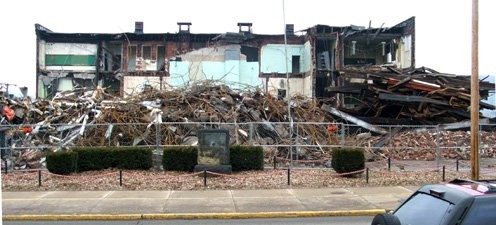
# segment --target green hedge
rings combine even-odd
[[[77,153],[72,151],[69,151],[65,152],[57,152],[49,153],[46,157],[46,163],[48,171],[52,173],[59,174],[69,174],[77,171]]]
[[[263,170],[264,164],[263,148],[259,146],[230,146],[230,160],[232,167],[232,171],[259,170]],[[194,171],[194,168],[197,164],[197,160],[198,154],[197,147],[189,147],[180,146],[176,147],[168,147],[164,148],[163,159],[162,161],[164,170],[181,171]]]
[[[338,173],[345,173],[357,171],[365,169],[365,157],[363,149],[351,148],[336,148],[332,150],[332,166],[334,170]]]
[[[72,150],[77,153],[77,171],[101,170],[109,168],[130,169],[150,169],[152,166],[152,150],[146,148],[136,147],[128,147],[124,148],[114,147],[87,147],[89,148],[80,147],[72,149]]]
[[[163,151],[163,155],[162,162],[164,170],[181,171],[194,171],[194,168],[197,163],[197,159],[198,155],[196,147],[186,146],[179,146],[175,147],[165,147]]]
[[[58,174],[67,174],[73,172],[79,172],[93,170],[100,170],[109,168],[128,169],[150,169],[152,166],[152,150],[140,147],[127,147],[123,148],[115,147],[78,147],[66,152],[51,153],[47,155],[47,168],[50,172]]]
[[[263,170],[264,166],[264,161],[263,148],[260,146],[230,146],[230,160],[232,167],[232,171],[258,170]]]

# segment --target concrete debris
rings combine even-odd
[[[2,108],[7,107],[3,112],[1,129],[7,140],[1,145],[3,153],[15,169],[38,168],[45,166],[45,155],[49,152],[63,151],[75,146],[146,146],[197,145],[196,131],[205,128],[220,128],[230,130],[232,144],[251,144],[271,146],[266,158],[284,157],[288,158],[292,155],[297,159],[310,160],[328,158],[330,151],[329,145],[338,145],[353,146],[373,147],[380,150],[373,152],[405,159],[431,159],[435,156],[436,136],[433,131],[417,132],[409,131],[405,132],[393,131],[377,126],[328,105],[328,101],[319,101],[298,96],[292,98],[290,102],[291,118],[288,118],[288,100],[282,100],[259,90],[248,92],[238,91],[212,81],[206,81],[181,89],[160,91],[151,89],[137,95],[124,98],[117,98],[108,94],[101,87],[94,90],[82,89],[69,92],[59,92],[52,100],[10,99],[1,99]],[[467,159],[467,136],[463,133],[453,133],[464,138],[450,138],[454,134],[442,130],[440,146],[463,146],[458,148],[448,148],[442,151],[443,157]],[[355,135],[349,135],[355,131],[347,130],[346,137],[338,123],[355,123],[359,129]],[[315,122],[315,124],[298,125],[291,130],[287,122]],[[494,147],[484,151],[483,155],[496,156]],[[388,89],[405,90],[397,87],[400,82],[405,85],[409,82],[401,80]],[[495,133],[486,133],[483,139],[496,140]],[[296,144],[298,145],[294,154],[289,154],[289,147]],[[422,105],[436,103],[441,98]],[[466,104],[459,99],[454,102]],[[487,146],[496,146],[491,141]],[[423,100],[411,98],[412,101]],[[453,93],[450,98],[457,97]],[[304,147],[310,145],[319,147]]]

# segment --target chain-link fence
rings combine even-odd
[[[467,129],[448,130],[446,126],[374,126],[375,130],[383,131],[383,134],[374,133],[363,127],[355,125],[339,123],[305,122],[284,123],[280,122],[227,123],[175,122],[151,123],[122,123],[102,124],[62,124],[0,125],[0,145],[2,152],[2,159],[12,168],[38,168],[44,164],[44,156],[47,152],[58,151],[64,151],[74,147],[83,146],[139,146],[159,149],[165,146],[190,145],[196,145],[198,141],[196,134],[200,129],[224,129],[229,131],[230,144],[245,145],[258,145],[264,147],[267,166],[303,165],[316,166],[324,165],[329,159],[332,148],[339,147],[361,147],[367,149],[367,160],[372,161],[378,161],[390,158],[394,160],[418,160],[435,162],[438,167],[444,160],[470,160],[470,133]],[[480,125],[480,154],[482,158],[496,158],[496,124]]]

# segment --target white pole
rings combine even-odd
[[[290,122],[289,135],[289,141],[290,161],[290,165],[289,167],[291,168],[293,162],[293,158],[292,141],[293,126],[293,122],[291,114],[291,106],[290,108],[291,102],[290,88],[289,75],[288,60],[287,39],[286,29],[285,10],[285,0],[282,0],[283,19],[284,27],[283,32],[284,36],[285,56],[286,76],[286,93],[287,101],[288,121]]]

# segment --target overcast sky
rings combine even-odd
[[[282,34],[284,30],[282,0],[191,0],[169,1],[160,0],[118,1],[92,0],[79,1],[59,0],[27,1],[18,0],[3,2],[0,12],[2,33],[0,37],[2,45],[0,57],[2,67],[0,83],[10,83],[28,87],[30,95],[34,95],[35,87],[35,68],[36,64],[34,23],[39,23],[55,32],[107,33],[134,32],[134,21],[144,21],[144,33],[174,33],[178,31],[177,22],[192,22],[191,33],[214,33],[237,32],[237,22],[253,22],[253,33],[262,34]],[[380,27],[383,22],[385,27],[390,27],[412,16],[416,16],[416,67],[425,66],[442,72],[467,75],[471,73],[471,0],[302,0],[285,0],[286,23],[295,25],[295,30],[302,30],[317,24],[342,26],[351,25],[368,26],[370,20],[373,27]],[[496,75],[496,31],[496,0],[479,0],[479,69],[481,77],[489,74]]]

